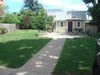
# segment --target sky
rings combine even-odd
[[[82,0],[38,0],[40,4],[41,2],[42,4],[43,5],[45,9],[61,9],[65,11],[72,10],[84,11],[87,10],[87,6],[85,4]],[[5,0],[5,4],[9,7],[8,10],[10,12],[19,12],[21,8],[22,8],[24,4],[24,0]]]

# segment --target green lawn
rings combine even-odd
[[[55,74],[53,75],[93,75],[91,74],[92,72],[92,65],[95,57],[96,49],[96,42],[95,38],[89,37],[87,38],[82,38],[68,39],[66,40],[63,50],[56,66],[53,73]]]
[[[40,50],[43,46],[47,44],[51,39],[45,38],[39,38],[34,35],[39,33],[37,32],[39,31],[33,30],[18,30],[20,31],[16,31],[11,33],[0,35],[0,66],[4,66],[12,68],[16,68],[20,67],[25,63]]]

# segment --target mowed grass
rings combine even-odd
[[[36,30],[19,30],[11,33],[0,35],[0,66],[5,66],[11,68],[17,68],[22,66],[23,65],[33,56],[43,47],[52,39],[44,38],[40,38],[35,36],[35,34],[36,34],[40,33]]]
[[[97,47],[96,43],[96,39],[91,37],[87,37],[89,38],[82,38],[68,39],[66,40],[63,50],[56,66],[53,73],[55,74],[53,75],[92,75],[92,67],[95,56],[96,50],[96,45]]]

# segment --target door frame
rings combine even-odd
[[[71,32],[73,31],[73,21],[68,21],[68,32]],[[69,31],[69,22],[71,22],[72,23],[71,30],[72,31]]]

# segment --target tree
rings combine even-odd
[[[18,24],[20,21],[16,15],[15,14],[11,14],[7,13],[7,15],[6,13],[2,20],[3,23],[13,23]]]
[[[37,2],[39,1],[37,0],[24,0],[25,5],[23,6],[26,7],[28,9],[29,9],[37,13],[39,12],[39,11],[43,6]]]
[[[54,19],[53,21],[53,16],[48,16],[47,21],[47,28],[48,30],[52,30],[53,28],[53,23]]]
[[[5,6],[4,8],[4,6],[0,6],[0,17],[3,17],[4,13]]]
[[[35,13],[32,11],[28,9],[22,9],[21,8],[20,13],[17,14],[18,18],[19,18],[20,22],[19,24],[21,29],[31,29],[32,27],[31,22],[31,18],[29,17],[34,16],[35,16]]]
[[[92,3],[93,6],[92,7],[88,6],[89,11],[88,9],[89,14],[93,17],[91,18],[93,18],[92,23],[96,25],[97,25],[98,31],[99,33],[100,31],[100,20],[99,22],[100,18],[100,13],[99,15],[100,11],[100,0],[82,0],[87,4]]]
[[[21,15],[20,20],[21,20],[22,25],[20,24],[21,27],[23,28],[41,29],[41,30],[44,30],[46,28],[46,19],[48,18],[46,17],[46,13],[43,7],[42,4],[38,3],[38,0],[24,0],[25,5],[24,5],[24,9],[23,9],[20,11],[20,15]],[[22,18],[21,17],[22,17]],[[26,23],[27,22],[27,23]]]
[[[21,22],[20,25],[21,28],[30,29],[30,28],[33,29],[41,29],[41,30],[45,29],[46,23],[46,13],[44,9],[43,8],[39,10],[38,15],[36,15],[36,13],[28,9],[21,9],[20,14],[18,14],[18,16]]]
[[[4,18],[5,12],[7,12],[8,6],[7,5],[3,6],[5,5],[0,5],[0,21],[1,23],[3,16]]]
[[[99,4],[100,6],[100,0],[83,0],[86,4],[90,3],[94,4],[92,5]]]
[[[44,9],[42,9],[44,8],[40,9],[37,16],[31,16],[31,23],[33,28],[38,29],[44,30],[46,27],[46,13]]]
[[[23,18],[24,28],[27,29],[31,28],[30,21],[30,17],[28,16],[24,16]]]
[[[91,3],[93,4],[97,1],[95,0],[83,0],[86,4]]]
[[[28,9],[21,9],[20,11],[20,15],[30,16],[34,16],[36,14],[34,12]]]

